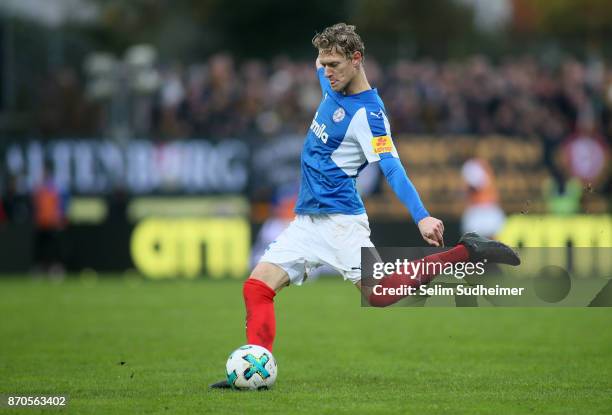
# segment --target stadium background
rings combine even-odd
[[[0,137],[2,206],[0,238],[3,246],[0,271],[25,272],[36,269],[37,229],[34,196],[47,168],[65,201],[55,255],[66,270],[122,271],[133,268],[150,275],[149,268],[157,268],[157,276],[203,275],[220,270],[206,254],[206,245],[230,243],[242,248],[221,255],[229,273],[242,278],[248,271],[248,251],[261,225],[294,193],[299,179],[300,144],[320,96],[311,64],[315,54],[308,42],[316,29],[345,18],[358,25],[367,45],[367,69],[370,82],[378,88],[387,105],[395,139],[405,165],[432,214],[445,220],[449,243],[460,235],[460,218],[468,202],[460,168],[471,157],[487,161],[493,168],[500,206],[510,218],[506,225],[528,229],[541,223],[541,214],[589,215],[595,229],[608,224],[611,186],[609,163],[612,128],[612,72],[608,67],[611,6],[593,0],[585,9],[569,2],[471,1],[391,2],[384,7],[368,1],[338,1],[332,9],[319,2],[291,6],[273,1],[241,4],[237,13],[214,2],[102,2],[98,1],[4,2],[2,9],[2,76]],[[418,245],[421,241],[407,214],[374,168],[361,184],[373,228],[373,240],[379,245]],[[162,228],[183,217],[192,235],[165,232]],[[135,242],[133,230],[153,216],[161,221]],[[203,254],[203,259],[187,264],[193,252]],[[215,235],[215,224],[233,229]],[[605,240],[591,240],[595,246],[608,246]]]
[[[490,165],[506,222],[498,233],[513,246],[610,247],[612,112],[612,6],[608,1],[476,0],[288,2],[274,1],[199,1],[5,0],[0,3],[0,276],[5,314],[17,318],[3,322],[3,355],[28,366],[32,377],[14,375],[12,363],[5,363],[4,390],[41,391],[36,371],[55,377],[55,390],[88,391],[92,411],[112,408],[114,404],[100,399],[89,379],[78,375],[69,355],[52,351],[65,346],[61,329],[76,336],[75,348],[90,347],[101,360],[140,360],[140,369],[169,381],[168,388],[180,394],[198,393],[200,387],[186,391],[162,369],[145,366],[160,356],[131,338],[131,332],[197,356],[196,367],[183,374],[203,384],[215,378],[225,353],[242,341],[242,315],[238,281],[248,276],[252,252],[262,248],[256,237],[265,226],[285,223],[296,190],[302,141],[320,97],[314,70],[315,52],[309,43],[316,30],[342,20],[356,25],[366,44],[366,74],[387,105],[394,138],[403,162],[431,214],[444,220],[448,244],[461,235],[461,217],[470,202],[462,172],[467,160],[477,159]],[[444,353],[446,340],[430,329],[445,320],[445,330],[457,338],[456,346],[471,362],[474,343],[494,346],[485,352],[494,354],[512,342],[530,348],[537,342],[552,348],[548,358],[560,361],[570,356],[582,362],[596,394],[610,368],[609,334],[575,347],[566,342],[571,334],[586,341],[609,325],[610,314],[565,310],[565,332],[553,316],[522,310],[497,314],[507,327],[498,327],[492,313],[468,321],[463,313],[423,312],[414,328],[435,352]],[[370,219],[374,244],[381,246],[419,246],[423,244],[409,216],[375,168],[366,171],[360,185]],[[309,356],[298,353],[302,326],[322,334],[314,319],[297,322],[286,316],[323,301],[334,316],[350,306],[346,287],[327,281],[321,287],[288,294],[280,324],[286,328],[279,346],[284,378]],[[561,395],[532,396],[527,383],[515,387],[517,396],[500,404],[502,413],[522,399],[552,410],[584,409],[585,400],[565,401]],[[62,208],[50,226],[39,215],[44,177]],[[406,316],[363,317],[351,312],[356,321],[377,324],[389,343],[407,340],[383,330]],[[452,387],[470,394],[472,378],[467,368],[443,359],[446,376],[466,375]],[[112,389],[115,374],[125,386],[135,375],[100,363],[98,374]],[[422,410],[437,412],[457,409],[449,395],[437,394],[441,407],[422,403]],[[446,387],[430,363],[415,368],[442,388]],[[211,354],[207,356],[173,338],[205,343]],[[471,414],[483,410],[472,403],[493,398],[476,390],[476,401],[462,404]],[[590,414],[610,408],[610,402],[594,395]],[[46,318],[53,319],[46,338],[32,327]],[[122,355],[102,350],[104,339],[121,344]],[[181,302],[184,312],[175,322],[166,310]],[[537,367],[546,350],[521,357]],[[182,359],[171,354],[169,370],[185,370]],[[497,339],[492,342],[470,328],[475,322]],[[350,324],[334,319],[329,322],[347,337]],[[339,357],[336,369],[360,353],[355,351]],[[180,324],[205,327],[204,332],[180,331]],[[561,389],[582,386],[578,378],[570,378]],[[526,370],[540,386],[551,380]],[[376,384],[376,361],[365,363]],[[90,338],[79,330],[97,321]],[[330,350],[342,350],[330,340],[318,340]],[[216,397],[208,408],[226,409]],[[164,340],[153,334],[161,328],[170,334]],[[53,376],[60,361],[68,369]],[[518,339],[504,338],[507,332],[518,333]],[[326,389],[326,382],[318,378],[314,384]],[[172,280],[173,286],[149,280]],[[301,387],[311,380],[299,375]],[[69,373],[83,390],[67,380]],[[52,362],[45,368],[39,355]],[[147,320],[138,307],[151,312]],[[500,374],[514,370],[499,366]],[[214,319],[229,322],[221,328]]]

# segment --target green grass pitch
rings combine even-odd
[[[41,412],[118,414],[270,413],[467,414],[608,414],[612,412],[612,309],[411,308],[373,309],[361,308],[357,291],[349,283],[334,278],[284,290],[276,297],[277,337],[274,353],[280,367],[276,386],[270,391],[256,392],[208,391],[207,384],[223,378],[225,360],[233,349],[245,343],[241,282],[200,280],[155,282],[123,278],[69,279],[62,282],[38,281],[25,278],[0,278],[0,394],[35,395],[68,394],[71,400],[65,409],[37,409]],[[0,415],[12,410],[0,407]],[[17,413],[30,413],[34,411],[20,409]]]

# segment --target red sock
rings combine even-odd
[[[275,323],[274,304],[273,299],[276,294],[274,290],[261,280],[249,278],[245,282],[243,286],[243,293],[246,310],[246,333],[248,343],[258,345],[272,351],[273,342],[275,337]]]
[[[427,256],[415,262],[424,262],[418,273],[413,279],[411,275],[399,274],[394,274],[384,277],[379,281],[379,285],[383,288],[399,288],[403,286],[418,287],[431,281],[439,273],[427,273],[427,263],[434,264],[440,264],[464,262],[469,260],[469,254],[467,248],[462,245],[458,245],[447,251]],[[407,296],[407,294],[396,294],[392,295],[388,294],[380,295],[376,295],[372,292],[369,297],[369,302],[372,306],[379,307],[385,307],[394,303]]]

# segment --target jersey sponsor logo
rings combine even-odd
[[[377,118],[382,118],[383,114],[382,108],[378,113],[377,113],[370,111],[370,115],[371,115]]]
[[[332,118],[335,123],[338,123],[342,121],[345,117],[345,110],[341,107],[339,107],[333,114]]]
[[[318,112],[316,112],[310,127],[310,129],[314,134],[315,136],[323,141],[323,143],[326,143],[329,137],[329,135],[325,132],[326,126],[324,123],[318,123],[316,119],[318,115]]]
[[[375,154],[380,154],[385,153],[392,152],[393,148],[393,143],[392,145],[391,137],[387,135],[383,136],[375,137],[372,140],[372,146]]]

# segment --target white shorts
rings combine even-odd
[[[321,265],[326,264],[336,269],[347,280],[357,284],[361,279],[361,247],[373,247],[370,237],[370,231],[367,214],[358,215],[332,214],[310,215],[298,215],[275,241],[273,241],[259,261],[276,264],[286,271],[292,284],[301,285],[306,279],[309,273]]]

